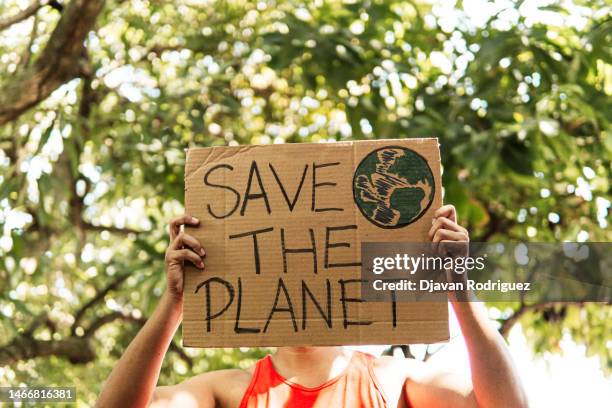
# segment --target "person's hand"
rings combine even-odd
[[[468,231],[457,223],[456,208],[452,205],[444,205],[435,212],[431,228],[429,232],[429,237],[433,244],[437,247],[438,251],[441,255],[449,255],[454,257],[467,256],[468,252],[469,235]]]
[[[429,232],[429,237],[433,244],[435,251],[441,256],[445,257],[449,256],[456,259],[469,256],[469,235],[468,231],[457,223],[456,208],[452,205],[445,205],[440,208],[434,213],[434,217],[431,228]],[[467,279],[467,273],[457,273],[453,270],[448,269],[445,272],[447,282],[452,283],[465,283]],[[448,291],[448,296],[451,301],[458,300],[464,301],[470,299],[470,293],[464,290],[461,289]],[[461,284],[460,288],[465,287]]]
[[[183,215],[173,219],[170,223],[170,243],[165,255],[165,264],[167,279],[168,291],[176,301],[182,301],[184,281],[184,265],[185,261],[190,262],[200,269],[204,268],[203,258],[205,257],[205,251],[199,241],[194,237],[184,232],[182,228],[183,225],[190,225],[195,226],[199,224],[199,220],[189,215]]]

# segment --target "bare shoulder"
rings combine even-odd
[[[253,369],[252,367],[247,369],[228,369],[212,371],[197,375],[179,384],[171,386],[161,386],[156,389],[152,406],[155,407],[171,407],[175,406],[175,401],[186,406],[201,407],[213,407],[218,406],[225,407],[238,406],[251,380]]]
[[[237,386],[244,383],[247,387],[252,375],[252,369],[224,369],[220,370],[212,371],[196,375],[187,381],[191,382],[195,385],[206,385],[210,387],[215,387],[219,385],[228,385]]]
[[[227,369],[214,371],[205,373],[198,376],[194,377],[194,381],[204,384],[211,390],[218,405],[224,407],[233,407],[238,406],[251,380],[253,372],[253,367],[246,369]]]
[[[380,373],[385,376],[390,375],[401,378],[405,381],[405,380],[422,376],[425,372],[432,372],[427,363],[414,359],[410,358],[387,356],[382,356],[375,359],[373,366],[376,374]]]
[[[411,358],[385,356],[381,356],[375,360],[374,365],[376,372],[387,373],[402,379],[404,382],[408,381],[412,382],[425,383],[435,381],[440,378],[446,378],[449,376],[454,376],[457,374],[446,371],[441,371],[435,368],[429,363]]]
[[[376,359],[373,366],[375,374],[389,400],[401,407],[406,406],[408,400],[413,407],[431,406],[433,402],[432,396],[436,396],[448,401],[456,401],[450,406],[463,406],[458,403],[463,403],[472,391],[471,383],[468,378],[449,372],[442,371],[425,362],[409,358],[383,356]]]
[[[382,356],[375,359],[373,363],[373,371],[388,400],[391,402],[391,406],[396,406],[401,407],[406,406],[404,395],[405,384],[412,379],[416,378],[421,375],[427,368],[425,363],[413,359],[409,359],[401,357]]]
[[[221,382],[227,385],[229,383],[236,385],[243,382],[249,383],[252,375],[253,368],[251,367],[247,369],[225,369],[207,372],[198,375],[189,380],[204,382],[210,384],[216,384]]]

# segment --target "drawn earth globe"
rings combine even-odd
[[[387,146],[373,151],[366,156],[356,168],[353,183],[354,200],[363,215],[371,222],[381,228],[399,228],[409,225],[417,220],[427,211],[433,200],[435,193],[435,183],[431,169],[425,158],[409,148],[394,146]]]

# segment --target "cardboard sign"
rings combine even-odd
[[[183,342],[184,346],[203,347],[429,343],[448,340],[447,304],[441,303],[364,302],[360,295],[360,242],[425,242],[432,222],[432,214],[441,204],[440,159],[437,139],[403,139],[313,144],[196,148],[188,150],[185,172],[185,212],[200,219],[200,226],[186,231],[199,239],[207,251],[204,272],[188,265],[185,275]]]

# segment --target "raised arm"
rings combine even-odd
[[[406,384],[406,395],[413,407],[472,407],[485,408],[494,407],[521,408],[529,406],[519,377],[503,338],[489,322],[484,305],[478,302],[459,302],[452,295],[450,300],[458,320],[468,351],[471,370],[471,381],[456,374],[434,372],[425,370],[420,375],[408,380]],[[456,211],[452,205],[445,205],[436,212],[434,222],[430,231],[430,237],[434,243],[447,242],[470,242],[467,230],[457,224]]]
[[[166,252],[165,263],[167,278],[167,288],[154,312],[129,346],[113,370],[105,383],[97,403],[97,407],[144,407],[149,404],[156,387],[163,359],[182,318],[183,284],[184,262],[188,261],[200,268],[204,268],[203,259],[205,253],[199,242],[193,237],[181,231],[183,224],[196,225],[200,222],[192,217],[185,215],[170,221],[170,232],[171,242]],[[213,406],[214,402],[209,405]]]

